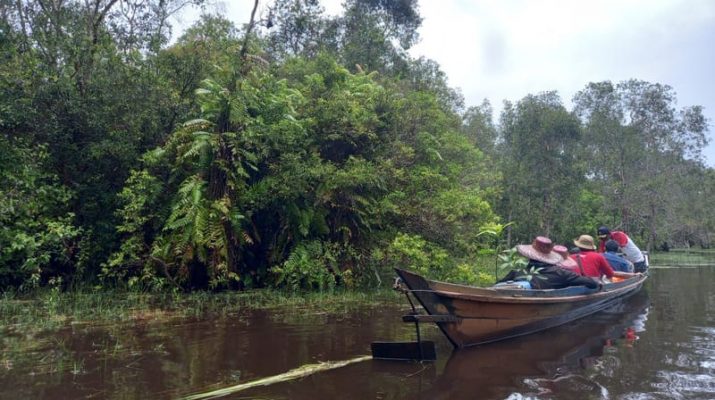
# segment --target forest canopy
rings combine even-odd
[[[202,0],[65,0],[0,0],[0,288],[28,290],[44,285],[75,286],[90,284],[151,290],[242,289],[260,287],[318,290],[375,286],[395,266],[408,267],[440,279],[477,283],[490,280],[474,268],[489,254],[542,234],[563,244],[604,224],[625,230],[648,250],[669,246],[712,246],[715,214],[708,200],[715,190],[715,172],[702,163],[709,125],[700,106],[679,108],[673,87],[635,79],[620,82],[586,82],[568,110],[557,92],[530,93],[495,116],[489,101],[469,107],[434,60],[411,58],[406,51],[417,42],[421,21],[417,1],[346,0],[340,16],[326,15],[318,0],[276,0],[268,3],[269,13],[238,22],[206,12],[172,44],[170,17],[186,6],[202,6]]]

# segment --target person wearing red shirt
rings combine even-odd
[[[595,252],[596,248],[593,237],[589,235],[582,235],[573,243],[581,250],[579,253],[571,255],[574,260],[578,264],[580,269],[583,271],[582,275],[599,279],[603,274],[608,278],[613,278],[614,272],[607,260],[603,256],[602,254]]]
[[[609,240],[613,240],[617,242],[619,247],[624,254],[627,260],[634,264],[635,272],[645,272],[648,268],[646,259],[643,253],[628,235],[621,231],[612,231],[604,226],[598,227],[598,233],[600,241],[599,246],[599,252],[601,253],[605,252],[605,243]]]

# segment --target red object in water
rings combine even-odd
[[[628,327],[625,334],[625,338],[629,340],[633,340],[637,339],[637,338],[635,330],[631,327]]]

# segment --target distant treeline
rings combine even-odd
[[[66,0],[0,0],[0,289],[29,290],[39,286],[127,286],[142,290],[237,289],[266,286],[316,290],[372,286],[398,264],[439,278],[470,282],[484,280],[476,268],[485,255],[542,234],[564,243],[603,224],[625,230],[645,248],[686,244],[710,246],[715,214],[709,203],[714,194],[715,172],[701,163],[708,125],[699,106],[677,109],[675,93],[669,86],[637,80],[589,83],[573,98],[574,110],[567,110],[556,92],[532,94],[513,104],[507,102],[496,123],[489,102],[467,108],[459,91],[449,87],[437,62],[411,58],[405,51],[417,41],[421,19],[416,1],[345,0],[343,15],[327,16],[317,0],[276,0],[240,27],[218,15],[205,14],[172,45],[169,18],[188,4],[201,7],[202,0]]]

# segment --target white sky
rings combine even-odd
[[[437,61],[448,77],[450,86],[461,89],[468,106],[480,104],[485,97],[493,104],[497,119],[503,100],[517,101],[527,95],[552,90],[558,91],[565,105],[570,109],[572,96],[591,82],[609,80],[615,83],[632,78],[670,85],[677,92],[678,107],[701,105],[711,125],[710,140],[715,143],[715,68],[715,0],[709,0],[480,0],[419,0],[423,22],[419,31],[421,40],[410,52],[415,57],[423,56]],[[222,13],[238,25],[248,22],[253,0],[224,1],[218,6]],[[340,12],[342,0],[321,0],[327,12],[334,15]],[[715,166],[715,144],[711,143],[705,151],[708,165]]]

